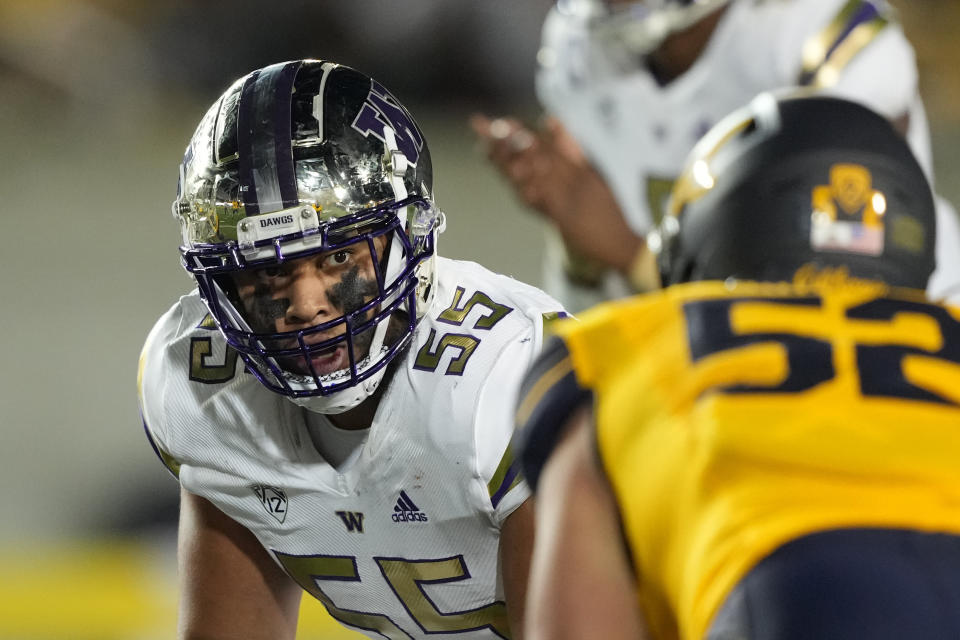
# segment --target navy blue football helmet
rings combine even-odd
[[[766,281],[790,281],[801,266],[843,267],[854,277],[881,281],[891,286],[925,289],[935,264],[936,216],[930,184],[905,140],[886,119],[863,105],[833,97],[795,94],[779,97],[764,93],[716,125],[694,148],[675,186],[663,221],[648,239],[648,245],[658,256],[663,285],[699,280],[735,278]]]

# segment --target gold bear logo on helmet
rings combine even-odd
[[[830,185],[815,186],[812,192],[812,209],[811,244],[816,250],[843,251],[873,255],[881,255],[884,245],[884,215],[887,209],[887,200],[883,193],[874,189],[872,174],[865,166],[854,164],[835,164],[830,169]]]
[[[882,217],[886,210],[886,199],[881,192],[872,189],[872,176],[869,170],[861,165],[849,164],[837,164],[830,168],[830,185],[814,187],[812,199],[814,210],[828,214],[834,220],[855,218],[868,227],[883,227]]]

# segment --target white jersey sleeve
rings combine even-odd
[[[503,520],[530,495],[530,490],[520,473],[509,446],[515,423],[514,414],[520,382],[542,347],[545,322],[565,315],[560,304],[540,291],[509,278],[499,276],[505,301],[511,306],[519,321],[510,339],[505,342],[486,370],[486,379],[477,396],[475,443],[477,454],[477,473],[487,488],[498,524],[502,524]]]
[[[171,423],[177,420],[179,403],[170,401],[180,394],[177,382],[178,372],[170,365],[179,359],[178,337],[182,334],[185,314],[189,315],[189,297],[184,297],[160,318],[149,333],[141,352],[138,369],[137,386],[140,413],[149,443],[166,468],[179,480],[182,456],[176,456],[171,452],[175,450],[176,429],[171,429]],[[188,358],[188,352],[182,356]]]
[[[521,378],[541,349],[544,323],[566,315],[559,303],[539,290],[508,277],[492,273],[475,263],[442,259],[438,264],[439,278],[432,312],[425,316],[421,331],[427,338],[419,348],[411,369],[421,384],[430,384],[430,391],[419,394],[431,396],[431,425],[445,425],[441,416],[463,416],[470,425],[433,435],[449,451],[461,449],[472,459],[478,488],[496,526],[500,526],[513,510],[531,495],[508,446],[513,433],[516,396]],[[450,436],[461,432],[470,439],[454,443]]]
[[[157,351],[162,351],[170,333],[170,327],[179,324],[179,309],[176,306],[159,319],[150,332],[142,348],[138,363],[137,388],[139,411],[148,440],[154,451],[168,470],[175,478],[179,476],[179,462],[168,453],[170,449],[165,431],[165,413],[163,406],[166,393],[165,376],[163,370],[163,358],[154,356]]]
[[[262,393],[258,382],[244,367],[236,352],[227,346],[199,296],[195,292],[184,296],[158,320],[148,336],[140,357],[138,380],[138,393],[141,415],[150,443],[164,464],[188,490],[203,495],[206,479],[211,472],[244,474],[248,472],[249,458],[280,459],[289,456],[291,452],[279,429],[273,434],[271,421],[279,420],[285,406],[280,397],[268,392]]]

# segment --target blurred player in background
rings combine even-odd
[[[498,638],[519,637],[532,532],[532,506],[507,447],[513,428],[511,392],[541,345],[543,316],[559,313],[559,305],[540,291],[475,265],[436,257],[435,244],[445,219],[433,201],[431,159],[425,139],[409,112],[380,83],[348,67],[315,59],[266,66],[236,81],[207,111],[186,150],[173,209],[182,229],[181,260],[198,285],[157,321],[145,344],[140,363],[139,400],[150,443],[182,486],[179,537],[181,638],[294,638],[302,589],[321,601],[335,619],[374,638]]]
[[[536,493],[538,534],[528,598],[528,633],[533,638],[637,638],[646,630],[656,639],[827,640],[959,637],[960,616],[960,311],[929,302],[923,290],[934,267],[935,217],[932,195],[922,168],[886,119],[853,102],[827,97],[774,98],[767,93],[720,123],[696,146],[676,186],[668,213],[649,245],[658,251],[665,290],[599,306],[572,322],[563,322],[524,383],[518,413],[517,454]]]
[[[659,222],[667,195],[692,145],[712,124],[762,91],[800,85],[860,101],[889,118],[903,132],[931,180],[932,161],[927,120],[919,94],[914,52],[885,0],[559,0],[545,20],[536,92],[549,117],[543,130],[531,130],[515,119],[474,116],[472,126],[487,146],[491,158],[526,203],[544,214],[556,231],[549,236],[544,271],[545,288],[574,311],[637,289],[637,272],[645,262],[644,234]],[[930,292],[935,297],[960,296],[960,226],[949,203],[938,202],[941,244]]]

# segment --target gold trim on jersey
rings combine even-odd
[[[806,293],[842,287],[848,290],[860,290],[864,297],[875,297],[889,294],[889,286],[878,280],[865,279],[851,276],[847,266],[822,266],[811,263],[805,263],[795,273],[791,284],[801,293]],[[924,292],[905,289],[898,290],[899,295],[917,300],[925,300]]]
[[[538,406],[544,395],[549,390],[573,370],[571,358],[567,356],[555,364],[540,377],[523,399],[517,410],[515,423],[521,425],[526,424],[533,410]]]
[[[570,314],[562,311],[554,311],[552,312],[546,312],[542,314],[542,322],[545,335],[550,334],[552,326],[558,321],[573,318]]]
[[[155,438],[151,438],[152,441],[160,458],[163,463],[173,475],[179,478],[179,474],[181,465],[174,457],[158,445]]]
[[[715,127],[698,142],[691,153],[691,158],[674,184],[665,217],[678,218],[684,207],[700,199],[716,186],[716,180],[710,165],[717,154],[727,143],[753,123],[753,115],[743,116],[741,111],[736,111]],[[740,118],[740,122],[730,122],[735,118]]]
[[[547,312],[543,313],[541,318],[542,334],[542,343],[544,344],[552,337],[558,333],[558,327],[564,326],[564,321],[577,321],[576,317],[564,311],[555,311],[553,312]]]
[[[498,503],[500,499],[519,484],[522,477],[520,473],[515,473],[512,478],[509,485],[504,490],[503,486],[505,481],[509,479],[509,472],[514,463],[514,456],[511,448],[508,446],[504,453],[496,470],[487,485],[489,495],[492,501],[498,497],[494,506]]]
[[[449,558],[409,560],[401,558],[373,558],[393,592],[413,621],[428,634],[452,634],[489,628],[498,637],[511,638],[505,602],[496,600],[485,605],[463,611],[441,611],[423,589],[422,584],[448,584],[470,579],[471,575],[462,554]],[[284,569],[301,587],[325,606],[330,616],[346,625],[371,630],[390,640],[400,640],[412,637],[388,616],[378,611],[365,611],[338,607],[320,586],[324,581],[357,582],[361,580],[355,556],[299,556],[272,550],[274,556]]]
[[[890,13],[879,8],[867,0],[850,0],[823,30],[806,41],[802,51],[803,65],[799,84],[821,88],[831,86],[837,82],[841,72],[857,54],[867,46],[891,21]]]
[[[144,405],[143,397],[143,375],[146,363],[146,359],[147,345],[150,343],[148,338],[148,343],[144,345],[138,360],[138,366],[136,382],[138,397],[141,407]]]

